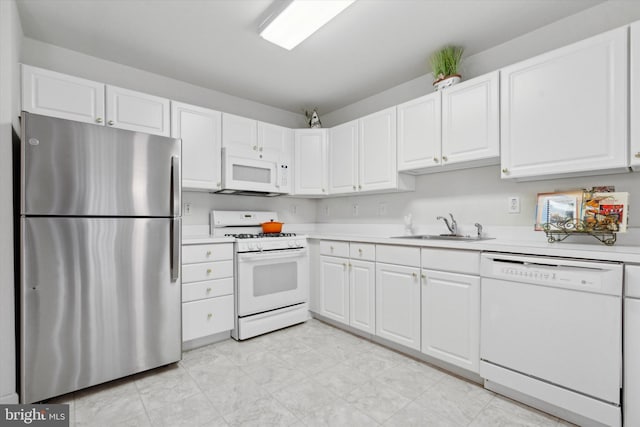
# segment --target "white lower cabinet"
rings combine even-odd
[[[217,244],[205,244],[183,245],[182,256],[182,330],[183,342],[189,341],[232,330],[234,326],[233,254],[232,243],[219,243]]]
[[[421,278],[422,282],[421,307],[422,313],[422,342],[421,351],[428,355],[473,372],[479,373],[480,295],[480,278],[475,276],[430,270],[422,270]]]
[[[368,261],[349,260],[349,275],[350,283],[349,324],[353,327],[372,334],[375,333],[375,263]]]
[[[371,334],[375,334],[375,279],[375,246],[371,244],[363,244],[342,242],[322,241],[320,251],[320,298],[319,313],[328,318]],[[327,254],[336,254],[345,256],[332,256]]]
[[[414,267],[381,263],[376,263],[376,335],[413,349],[420,350],[420,281],[419,277],[420,267]]]
[[[320,282],[321,286],[320,299],[320,313],[329,318],[345,324],[349,324],[349,282],[347,260],[348,259],[328,256],[321,256],[321,267],[320,272],[321,278]]]

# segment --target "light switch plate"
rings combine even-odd
[[[184,204],[183,211],[183,215],[187,216],[191,215],[192,210],[192,206],[191,202],[185,202]]]

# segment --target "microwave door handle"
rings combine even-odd
[[[305,250],[295,250],[293,251],[274,251],[274,253],[262,252],[248,253],[244,253],[238,254],[238,260],[242,262],[242,261],[263,260],[283,259],[303,256],[308,252]]]
[[[275,186],[278,190],[280,187],[281,175],[280,171],[281,167],[279,162],[276,162],[275,171]]]

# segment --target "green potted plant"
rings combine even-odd
[[[447,46],[433,54],[430,58],[430,62],[434,79],[433,85],[436,91],[457,83],[461,80],[461,76],[458,71],[462,55],[464,51],[463,47]]]

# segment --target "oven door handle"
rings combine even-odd
[[[307,255],[307,249],[293,249],[291,250],[286,250],[268,251],[262,252],[240,253],[237,255],[238,261],[242,262],[245,261],[266,260],[281,259],[291,258],[295,258]]]

